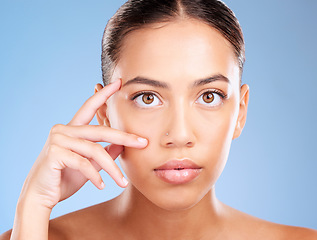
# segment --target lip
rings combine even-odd
[[[181,160],[170,160],[161,166],[153,170],[157,177],[158,177],[165,182],[172,184],[184,184],[192,181],[198,177],[202,170],[202,168],[200,167],[192,161],[188,159],[185,159]]]

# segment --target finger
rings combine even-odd
[[[51,145],[50,150],[54,152],[54,156],[59,156],[58,159],[56,169],[63,170],[61,169],[69,168],[80,171],[83,175],[93,183],[97,188],[101,190],[105,187],[105,185],[99,173],[92,165],[89,160],[75,153],[57,145]]]
[[[146,147],[148,143],[147,139],[139,137],[136,135],[124,132],[119,130],[104,126],[96,125],[69,126],[67,126],[60,124],[56,124],[51,130],[51,134],[59,133],[67,135],[75,138],[79,138],[94,142],[105,142],[112,143],[118,145],[123,145],[128,147],[141,148]]]
[[[94,143],[83,139],[73,138],[66,135],[60,134],[55,134],[52,140],[53,144],[58,144],[64,148],[68,149],[82,156],[82,157],[94,160],[99,166],[109,174],[120,187],[127,187],[127,181],[124,177],[120,169],[116,164],[113,159],[100,144]],[[91,163],[90,164],[92,167]]]
[[[118,79],[118,80],[106,86],[88,99],[77,112],[73,118],[68,124],[69,125],[85,125],[90,123],[98,109],[105,103],[110,96],[120,89],[121,83],[121,79]]]

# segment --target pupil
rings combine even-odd
[[[143,99],[143,101],[147,104],[149,104],[153,102],[154,100],[154,96],[151,94],[144,94]]]
[[[214,100],[214,95],[211,93],[208,93],[204,94],[203,98],[205,102],[210,103]]]

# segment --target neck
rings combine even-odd
[[[220,202],[216,199],[214,187],[195,205],[188,209],[173,211],[160,208],[151,202],[146,198],[133,186],[129,186],[118,198],[118,211],[124,225],[126,232],[137,239],[171,239],[175,240],[180,239],[201,239],[208,233],[209,239],[212,234],[217,235],[221,223],[220,218],[221,206]]]

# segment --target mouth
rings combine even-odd
[[[172,184],[184,184],[192,181],[198,177],[202,170],[202,167],[200,167],[192,161],[188,159],[183,159],[185,160],[171,160],[167,162],[161,166],[155,169],[154,168],[154,172],[158,178],[165,182]]]

